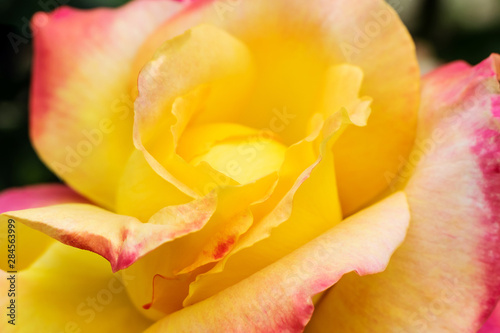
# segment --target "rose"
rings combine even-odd
[[[19,305],[17,326],[21,331],[94,332],[124,331],[173,332],[301,331],[309,321],[308,331],[368,332],[477,331],[498,298],[497,260],[498,164],[498,58],[495,54],[476,67],[457,62],[425,76],[421,94],[412,40],[392,10],[381,1],[246,1],[201,1],[188,4],[165,1],[135,1],[117,10],[78,11],[67,8],[34,16],[35,54],[31,109],[31,136],[41,159],[90,203],[65,187],[54,185],[6,191],[0,199],[3,228],[8,243],[8,219],[16,223],[18,261],[11,269],[5,257],[3,270],[20,270],[15,299]],[[110,262],[115,275],[98,256],[75,248],[96,252]],[[14,327],[3,320],[2,332]]]

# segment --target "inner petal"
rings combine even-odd
[[[284,160],[285,154],[287,147],[273,138],[273,137],[263,132],[257,135],[245,136],[238,136],[227,139],[215,144],[205,153],[194,158],[190,164],[197,165],[204,162],[208,163],[211,167],[241,184],[247,184],[253,182],[279,170]],[[203,142],[203,136],[199,139]],[[244,130],[245,133],[251,130]]]
[[[283,36],[270,36],[253,40],[249,40],[244,43],[251,52],[255,68],[255,80],[245,100],[238,109],[234,109],[225,114],[208,111],[201,114],[194,120],[195,124],[218,122],[236,122],[253,128],[270,130],[279,134],[287,145],[298,142],[306,136],[307,129],[306,125],[313,112],[319,105],[328,68],[328,63],[321,57],[321,53],[305,41]]]

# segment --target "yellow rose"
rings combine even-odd
[[[1,262],[1,302],[8,315],[0,324],[1,331],[35,332],[350,332],[473,332],[480,328],[500,296],[499,270],[500,136],[496,117],[500,116],[499,78],[500,56],[493,55],[475,68],[463,63],[450,64],[424,77],[421,89],[413,41],[393,9],[382,0],[230,0],[181,2],[136,0],[118,9],[75,10],[67,7],[34,16],[34,62],[31,98],[31,138],[42,160],[79,195],[63,185],[47,185],[7,191],[0,195],[2,249],[8,249]]]

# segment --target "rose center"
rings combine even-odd
[[[192,128],[185,132],[179,143],[178,153],[193,165],[197,165],[204,162],[208,164],[214,169],[241,184],[248,184],[279,170],[284,160],[287,147],[281,143],[277,137],[269,131],[260,131],[245,126],[233,124],[210,124]]]

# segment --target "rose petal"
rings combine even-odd
[[[212,295],[246,278],[254,273],[278,260],[321,234],[337,224],[342,220],[341,211],[336,189],[336,184],[332,152],[328,151],[326,155],[319,158],[297,178],[293,186],[271,212],[255,223],[236,245],[234,251],[217,264],[214,269],[205,274],[201,274],[190,288],[190,294],[186,300],[184,305],[191,305]],[[303,150],[313,149],[305,144],[307,148],[295,147],[288,152],[287,158],[294,161],[303,154]],[[314,203],[310,202],[313,195],[316,199]],[[262,204],[266,207],[270,204],[266,202]]]
[[[228,287],[235,284],[276,261],[330,229],[342,220],[342,213],[338,197],[332,147],[355,119],[361,124],[366,124],[369,114],[364,108],[346,109],[346,105],[350,106],[356,104],[359,96],[351,91],[338,106],[341,110],[333,114],[325,121],[321,121],[323,125],[319,132],[313,131],[308,138],[292,146],[287,150],[277,186],[270,197],[259,205],[251,208],[256,218],[253,226],[239,241],[232,252],[208,272],[199,276],[191,286],[189,295],[183,305],[190,305],[207,298]],[[357,75],[344,75],[333,69],[338,75],[332,78],[332,82],[340,80],[358,92],[362,79]],[[349,66],[341,66],[340,72],[358,72]]]
[[[202,229],[166,244],[142,258],[126,270],[138,277],[127,288],[136,307],[148,317],[156,320],[171,312],[181,308],[183,299],[188,295],[188,287],[198,272],[199,268],[220,260],[234,247],[241,235],[245,233],[253,222],[253,217],[248,207],[261,198],[262,194],[275,182],[275,175],[271,175],[255,183],[242,187],[237,187],[229,191],[223,191],[218,197],[218,207],[211,218]],[[164,285],[157,289],[153,298],[153,285],[155,281]],[[174,294],[183,296],[173,297]],[[146,310],[143,305],[148,305]]]
[[[131,272],[142,277],[128,289],[136,307],[148,317],[156,320],[167,314],[182,308],[181,296],[183,291],[187,297],[188,286],[198,274],[204,273],[213,266],[207,265],[216,261],[223,260],[204,282],[208,281],[209,287],[197,287],[199,293],[187,299],[184,303],[189,304],[212,294],[242,279],[291,252],[301,245],[311,240],[340,221],[341,217],[339,204],[332,210],[332,205],[336,199],[335,181],[331,145],[344,129],[349,120],[346,113],[339,112],[330,118],[325,127],[324,133],[330,135],[321,148],[322,157],[314,161],[314,141],[306,141],[290,148],[280,173],[280,180],[267,200],[253,205],[258,197],[251,193],[262,193],[260,182],[266,179],[250,185],[223,190],[219,194],[219,207],[205,228],[198,232],[168,244],[146,256],[130,267]],[[234,253],[253,245],[263,240],[259,245],[250,248],[245,254],[251,257],[256,254],[261,257],[265,253],[259,261],[223,272],[230,276],[211,276],[220,272],[227,259],[226,255],[234,248]],[[239,236],[246,231],[252,221],[252,217],[247,211],[249,206],[257,208],[260,204],[259,209],[252,209],[261,220],[263,211],[269,214],[269,205],[276,208],[271,214],[261,221],[239,241]],[[292,213],[291,202],[297,191],[298,204],[294,211],[293,217],[289,220]],[[313,194],[322,198],[313,205],[308,203],[308,199]],[[195,253],[200,253],[194,262],[186,267]],[[280,228],[270,236],[272,230],[281,224],[285,225]],[[310,220],[307,225],[301,222],[305,219]],[[153,291],[157,281],[160,286]],[[241,262],[248,263],[245,257]],[[293,188],[288,190],[289,182]],[[308,169],[301,175],[303,168]],[[183,256],[175,255],[183,252]],[[217,283],[209,283],[215,279]],[[357,113],[354,117],[361,118]],[[166,256],[171,260],[165,261]]]
[[[216,205],[216,199],[212,196],[183,205],[166,207],[153,216],[148,223],[143,223],[132,217],[114,214],[103,209],[88,204],[68,204],[3,213],[2,218],[13,218],[64,243],[78,248],[92,251],[106,258],[111,264],[113,271],[121,270],[129,266],[138,259],[162,245],[175,239],[203,228],[214,212]]]
[[[497,305],[497,306],[487,321],[478,332],[479,333],[495,333],[500,331],[500,306]]]
[[[40,332],[86,332],[107,333],[113,331],[137,333],[141,332],[151,323],[139,314],[133,307],[129,300],[124,287],[134,276],[121,277],[112,274],[106,261],[88,252],[77,249],[55,242],[29,269],[19,272],[16,276],[16,316],[15,325],[11,325],[6,321],[11,319],[6,316],[0,322],[0,331],[21,333]],[[7,297],[7,291],[10,287],[9,274],[0,270],[0,304],[3,309],[7,308],[12,298]]]
[[[69,188],[61,184],[45,184],[19,188],[15,188],[6,190],[0,193],[0,213],[7,212],[5,211],[42,207],[59,204],[68,203],[86,203],[87,201]],[[14,223],[15,229],[15,240],[17,259],[15,263],[15,269],[19,271],[29,267],[54,241],[53,239],[40,232],[26,226],[21,223]],[[0,219],[0,248],[7,249],[9,244],[8,219]],[[1,257],[0,268],[6,271],[10,270],[8,262],[8,255]]]
[[[225,32],[214,27],[201,25],[193,28],[182,35],[168,41],[160,48],[153,59],[144,67],[139,77],[139,96],[135,103],[134,141],[137,148],[143,152],[147,161],[157,173],[184,193],[193,197],[208,194],[207,187],[214,183],[214,177],[209,175],[210,171],[221,178],[223,183],[232,184],[230,179],[203,164],[196,168],[175,153],[176,142],[174,138],[180,136],[179,121],[188,122],[195,109],[204,108],[219,109],[228,107],[228,101],[237,100],[248,83],[248,76],[252,74],[252,60],[245,45]],[[198,93],[203,86],[210,87],[210,94]]]
[[[375,276],[360,278],[353,276],[343,280],[324,297],[311,322],[311,332],[437,332],[476,332],[491,312],[500,295],[499,225],[500,213],[499,188],[500,134],[498,123],[500,92],[499,84],[500,56],[494,55],[475,67],[460,63],[451,64],[426,76],[424,80],[423,99],[416,145],[407,165],[394,184],[403,186],[408,180],[405,190],[408,197],[412,218],[407,238],[402,246],[394,255],[386,271]]]
[[[392,253],[403,241],[409,221],[408,207],[404,193],[399,193],[353,216],[331,230],[285,257],[248,278],[208,299],[166,317],[149,328],[147,332],[301,332],[313,312],[312,296],[319,293],[335,283],[346,273],[354,271],[361,275],[373,274],[384,270]]]
[[[214,191],[218,198],[217,210],[206,227],[198,232],[171,243],[152,253],[134,267],[148,267],[140,270],[141,280],[129,290],[138,309],[151,302],[153,278],[159,275],[170,279],[182,271],[188,273],[204,265],[219,260],[230,251],[240,236],[247,231],[253,220],[248,206],[265,197],[276,181],[276,175],[272,174],[254,182],[241,186],[223,174],[218,172],[205,163],[195,167],[175,153],[177,142],[187,124],[200,107],[213,109],[228,108],[232,100],[238,100],[252,73],[251,58],[243,44],[225,32],[211,26],[197,26],[182,35],[170,40],[160,47],[154,58],[143,69],[139,78],[139,88],[140,94],[135,104],[136,113],[134,138],[136,146],[144,153],[145,158],[158,175],[187,195],[198,199]],[[171,257],[173,259],[160,265],[147,265],[142,262],[158,262],[159,258]],[[172,306],[162,309],[166,312],[171,311]],[[148,286],[148,291],[144,293],[144,285]],[[155,298],[161,299],[161,295]]]
[[[116,213],[135,217],[142,221],[147,221],[159,210],[167,206],[184,204],[194,200],[186,195],[170,183],[157,174],[146,161],[142,152],[137,150],[133,152],[125,166],[118,188],[116,200]]]
[[[160,24],[183,8],[183,4],[171,1],[136,1],[117,9],[77,10],[64,6],[49,14],[41,12],[35,15],[32,22],[34,33],[34,55],[33,82],[31,94],[31,135],[35,148],[44,162],[73,188],[94,201],[108,208],[112,208],[119,178],[124,165],[133,149],[131,137],[133,116],[133,103],[138,72],[131,69],[139,48],[145,40]]]

